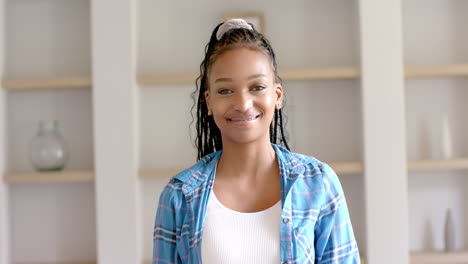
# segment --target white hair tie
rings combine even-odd
[[[247,23],[244,19],[230,19],[224,23],[218,28],[216,36],[218,41],[219,40],[220,40],[224,34],[226,32],[231,29],[238,28],[244,28],[249,30],[253,30],[252,26]]]

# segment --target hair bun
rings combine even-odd
[[[244,19],[234,18],[236,19],[230,19],[225,22],[218,28],[216,36],[218,41],[219,40],[220,40],[224,34],[226,32],[231,29],[238,28],[244,28],[249,30],[253,30],[252,26],[247,23]]]

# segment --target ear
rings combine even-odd
[[[209,116],[213,114],[212,113],[210,103],[210,97],[209,92],[207,89],[204,93],[205,101],[207,106],[208,112],[208,114]]]
[[[281,84],[277,83],[276,85],[275,83],[275,92],[277,96],[276,105],[276,109],[278,110],[282,108],[283,96],[283,89]]]

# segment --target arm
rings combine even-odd
[[[153,253],[152,264],[168,264],[181,263],[177,250],[177,240],[179,236],[180,230],[177,226],[177,209],[174,199],[174,191],[171,187],[171,181],[161,193],[156,215],[153,237],[154,244],[153,245]]]
[[[360,263],[359,251],[354,235],[344,194],[338,178],[334,171],[327,164],[322,164],[321,168],[325,193],[324,193],[323,202],[315,228],[315,242],[316,264],[327,263],[353,264]]]

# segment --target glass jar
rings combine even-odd
[[[59,171],[63,169],[68,158],[67,148],[64,140],[58,128],[59,125],[57,120],[40,120],[37,135],[30,141],[30,160],[37,171]]]

